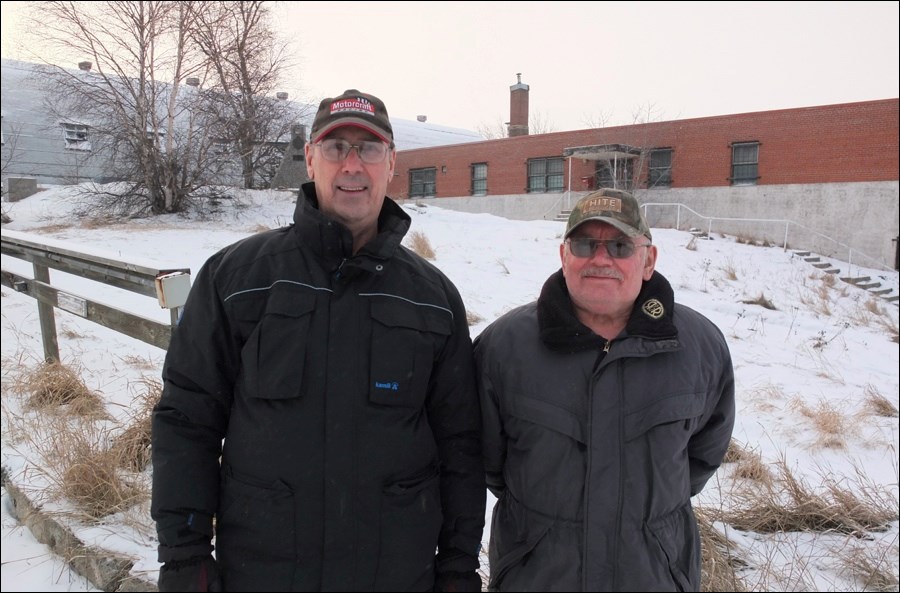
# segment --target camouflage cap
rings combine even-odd
[[[569,216],[564,238],[568,238],[577,227],[586,222],[591,221],[605,222],[617,228],[630,237],[637,237],[643,235],[652,240],[651,232],[641,211],[639,203],[633,195],[627,192],[614,189],[604,188],[591,193],[580,199]]]

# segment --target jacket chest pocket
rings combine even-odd
[[[677,447],[683,447],[697,426],[704,411],[705,399],[703,393],[684,393],[662,398],[639,410],[628,413],[624,420],[625,440],[630,441],[646,434],[654,444],[666,449]]]
[[[263,311],[242,350],[242,383],[248,396],[266,399],[288,399],[298,397],[301,393],[311,320],[316,301],[311,295],[286,291],[278,291],[270,294]],[[246,312],[250,315],[255,307],[247,307]],[[245,322],[249,320],[238,318],[239,322]]]
[[[403,302],[377,301],[372,303],[371,310],[373,325],[371,342],[369,388],[369,402],[378,405],[418,408],[423,406],[434,361],[452,331],[451,317],[448,312],[437,309],[431,311],[426,307]]]

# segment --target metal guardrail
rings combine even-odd
[[[59,353],[54,310],[58,308],[160,348],[166,349],[190,287],[190,268],[157,268],[150,265],[119,261],[107,256],[80,251],[25,233],[4,230],[0,244],[1,253],[33,264],[33,279],[4,269],[0,271],[0,284],[37,299],[45,359],[59,361]],[[51,284],[49,268],[157,299],[160,306],[170,310],[170,323],[166,324],[63,290]]]

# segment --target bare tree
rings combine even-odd
[[[45,44],[66,54],[91,59],[78,72],[55,65],[47,79],[49,110],[62,121],[78,121],[89,135],[91,154],[111,156],[105,166],[111,177],[130,182],[130,188],[107,196],[107,206],[129,213],[159,213],[181,211],[193,190],[206,184],[204,177],[211,172],[200,167],[196,156],[205,152],[196,142],[202,138],[192,132],[189,105],[182,98],[182,79],[203,68],[203,55],[191,50],[188,33],[194,25],[194,12],[186,3],[165,1],[85,2],[43,2],[37,15],[42,24],[40,34]]]
[[[582,122],[586,129],[605,128],[611,119],[611,111],[602,111],[595,115],[584,115]]]
[[[209,65],[207,97],[214,95],[217,100],[204,102],[201,107],[214,128],[215,135],[232,146],[240,158],[243,187],[252,189],[259,183],[268,186],[290,138],[291,126],[301,114],[295,113],[287,101],[273,98],[280,75],[286,66],[286,44],[278,42],[271,26],[271,14],[266,2],[257,1],[195,2],[198,25],[191,33],[191,38],[206,57]]]
[[[508,137],[508,124],[503,122],[498,118],[494,123],[482,123],[477,126],[475,131],[485,139],[498,139]],[[556,131],[556,127],[545,113],[533,113],[529,118],[529,135],[549,133]]]
[[[648,174],[655,149],[665,148],[656,145],[657,139],[651,136],[652,127],[639,125],[661,120],[662,113],[655,104],[649,102],[633,108],[631,123],[628,130],[628,136],[607,151],[608,156],[596,159],[594,178],[596,187],[611,187],[634,192],[671,179],[670,175],[661,175],[654,178]],[[668,153],[669,158],[674,158],[674,154]],[[609,118],[603,115],[603,123]],[[668,169],[672,169],[670,160]],[[600,124],[597,128],[605,127]]]

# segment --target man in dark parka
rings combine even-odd
[[[485,465],[488,487],[499,498],[493,512],[489,550],[491,591],[698,591],[700,586],[700,537],[690,498],[698,493],[719,466],[730,442],[734,419],[734,373],[727,343],[719,329],[699,313],[674,302],[672,287],[655,268],[657,251],[637,201],[630,193],[604,188],[581,199],[570,216],[560,251],[562,268],[547,280],[537,301],[510,311],[483,331],[475,340],[476,365],[482,404]]]

